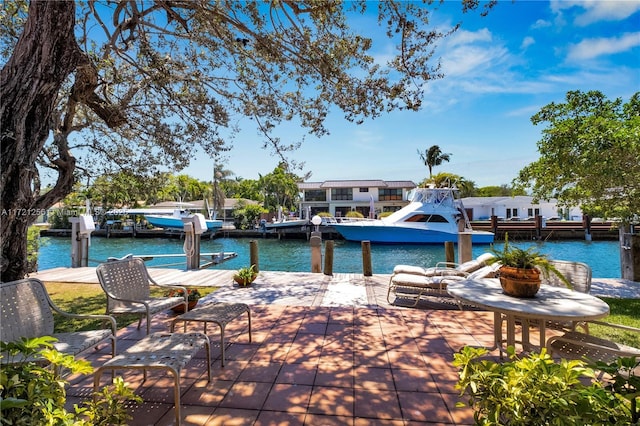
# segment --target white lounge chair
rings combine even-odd
[[[459,271],[454,274],[447,274],[446,272],[440,275],[435,275],[429,276],[416,274],[404,273],[395,274],[391,277],[387,295],[387,301],[391,304],[398,298],[407,299],[414,299],[413,307],[417,306],[423,296],[439,296],[450,297],[446,290],[448,283],[470,279],[490,278],[495,277],[500,264],[496,264],[484,266],[470,273],[463,273]],[[392,303],[391,299],[392,292],[394,295],[394,299]]]
[[[394,267],[392,275],[401,274],[411,274],[429,276],[444,275],[442,274],[464,276],[477,270],[487,265],[488,260],[494,257],[492,253],[483,253],[483,254],[472,260],[461,264],[449,262],[438,262],[435,267],[431,267],[427,268],[418,266],[401,264]]]

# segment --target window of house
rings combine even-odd
[[[334,188],[332,189],[331,190],[331,199],[334,200],[353,200],[353,193],[352,188]]]
[[[379,200],[382,201],[393,201],[402,200],[402,189],[400,188],[396,188],[392,189],[388,188],[380,188],[379,191]]]
[[[362,193],[367,193],[369,192],[369,188],[365,188],[361,187],[360,189],[359,187],[359,192]]]
[[[308,190],[304,192],[304,197],[305,201],[327,201],[326,198],[326,191],[324,190]]]

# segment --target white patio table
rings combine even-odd
[[[493,349],[499,348],[502,357],[504,339],[502,337],[502,315],[507,319],[507,335],[506,342],[507,346],[515,345],[516,318],[522,319],[522,346],[526,351],[532,347],[529,341],[529,320],[538,320],[540,336],[540,348],[545,346],[545,326],[547,321],[567,322],[595,320],[605,317],[609,314],[609,307],[603,300],[591,295],[565,288],[541,285],[539,292],[532,298],[518,298],[504,294],[498,279],[486,279],[470,280],[450,283],[447,288],[448,293],[456,299],[479,308],[494,312],[494,345]]]

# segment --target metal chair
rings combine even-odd
[[[584,333],[574,331],[570,331],[558,336],[551,337],[546,341],[546,346],[549,353],[572,359],[586,359],[590,361],[600,361],[609,363],[620,357],[640,357],[640,349],[597,337]],[[599,321],[590,321],[591,324],[596,324],[628,332],[640,334],[640,329],[633,327]]]
[[[184,305],[185,311],[188,310],[187,291],[185,287],[173,285],[160,284],[154,281],[149,275],[143,260],[138,257],[104,263],[98,266],[96,272],[101,286],[107,296],[107,314],[116,315],[134,314],[139,316],[138,329],[144,316],[146,320],[146,334],[150,334],[150,326],[151,316],[155,314],[179,305]],[[169,290],[182,290],[182,296],[172,297],[152,297],[150,293],[153,286],[159,287]]]
[[[54,337],[57,341],[53,343],[54,348],[60,352],[71,355],[76,355],[85,350],[97,345],[104,340],[111,340],[112,358],[116,353],[116,322],[113,317],[106,315],[72,314],[61,310],[51,299],[42,281],[35,278],[24,279],[0,284],[0,301],[1,305],[0,328],[0,340],[4,342],[13,342],[21,339],[48,336]],[[94,330],[59,333],[54,333],[54,313],[66,317],[81,320],[100,320],[102,324],[109,324],[109,328]],[[15,362],[35,361],[44,363],[43,359],[21,357],[15,360],[4,353],[1,362],[7,364]]]

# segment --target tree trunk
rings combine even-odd
[[[37,158],[50,134],[52,116],[59,89],[76,67],[81,56],[74,34],[75,18],[75,1],[59,1],[33,0],[30,5],[23,33],[17,43],[10,59],[0,72],[0,112],[1,145],[0,162],[0,201],[1,211],[0,224],[2,240],[1,281],[10,281],[23,278],[27,268],[27,229],[45,209],[63,197],[66,189],[73,184],[72,172],[76,163],[72,156],[63,157],[59,166],[62,171],[53,190],[41,197],[39,193],[39,177],[36,165]]]

